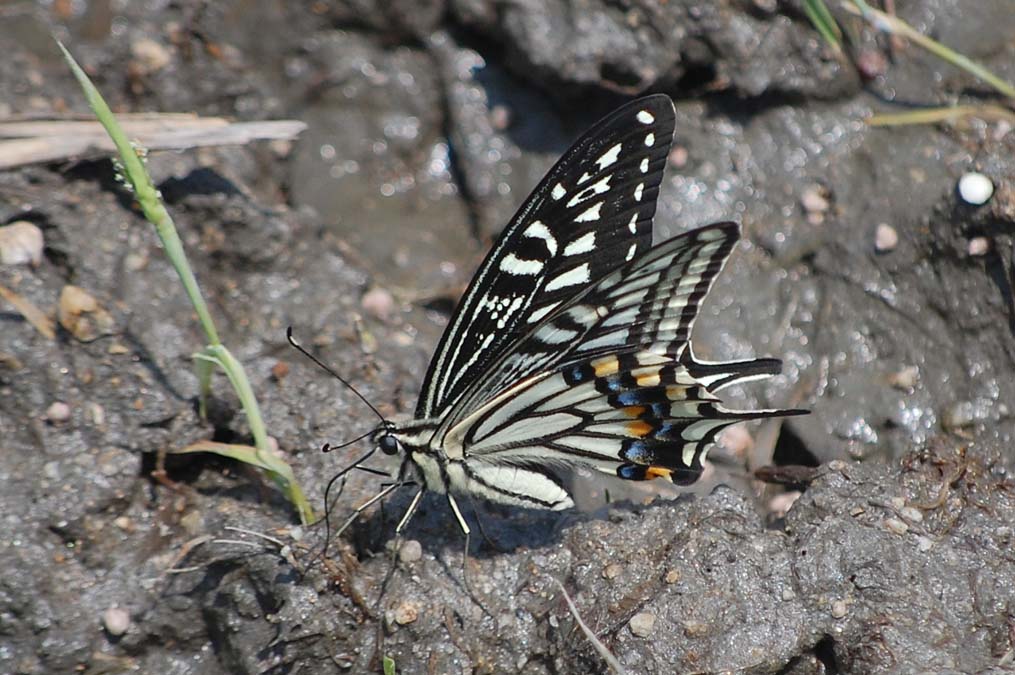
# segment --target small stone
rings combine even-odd
[[[670,569],[666,574],[664,578],[665,583],[669,584],[673,584],[677,582],[681,579],[681,575],[679,571],[675,569]]]
[[[418,619],[419,613],[419,606],[415,603],[410,601],[406,601],[401,603],[394,611],[393,617],[395,622],[400,625],[406,625],[414,622]]]
[[[923,513],[918,509],[911,506],[905,506],[899,510],[900,516],[909,522],[918,523],[923,521]]]
[[[934,544],[933,540],[928,537],[924,536],[919,536],[917,539],[917,547],[920,552],[927,552],[932,548]]]
[[[125,516],[118,516],[113,522],[116,527],[125,532],[132,532],[135,530],[135,526],[133,522],[129,517]]]
[[[891,226],[885,223],[877,224],[875,232],[875,249],[879,252],[887,252],[895,249],[898,244],[899,239],[897,231]]]
[[[829,461],[829,469],[836,472],[842,472],[846,470],[847,463],[842,460],[837,460]]]
[[[702,637],[708,633],[708,625],[702,622],[694,620],[689,620],[682,623],[685,636],[691,638]]]
[[[605,579],[613,579],[620,575],[624,568],[618,563],[610,563],[604,567],[602,574]]]
[[[990,242],[988,238],[983,236],[979,236],[969,239],[967,251],[969,255],[973,257],[979,257],[985,255],[989,250],[990,246]]]
[[[105,412],[103,406],[94,402],[88,403],[88,408],[93,425],[97,427],[103,427],[105,424]]]
[[[141,271],[148,265],[149,259],[147,252],[137,252],[133,251],[124,256],[124,264],[127,270],[134,272]]]
[[[671,166],[676,169],[684,168],[687,164],[689,157],[689,153],[686,147],[678,145],[673,147],[668,156],[668,161]]]
[[[61,291],[57,314],[60,325],[79,341],[89,342],[103,335],[113,332],[114,323],[112,317],[98,302],[94,297],[82,288],[72,285],[65,285]]]
[[[789,601],[793,600],[797,597],[795,591],[790,588],[784,588],[781,593],[781,597],[783,601]]]
[[[890,385],[894,388],[905,391],[912,391],[919,378],[919,368],[916,366],[906,366],[889,376],[888,380]]]
[[[836,619],[841,619],[846,615],[847,611],[847,606],[844,600],[834,600],[831,606],[831,615]]]
[[[61,424],[67,422],[71,416],[71,410],[69,405],[63,402],[58,401],[52,403],[47,409],[45,414],[46,420],[52,424]]]
[[[910,527],[905,522],[897,518],[890,517],[883,520],[886,528],[893,533],[901,535],[906,533]]]
[[[859,73],[865,80],[872,80],[882,76],[887,72],[889,62],[882,50],[874,48],[861,49],[856,55],[855,60],[856,66]]]
[[[29,221],[17,221],[0,228],[0,265],[18,265],[29,264],[36,266],[41,263],[44,246],[44,237],[41,229]]]
[[[281,381],[288,375],[290,368],[286,362],[282,361],[278,361],[272,366],[271,371],[272,378],[277,381]]]
[[[171,57],[167,49],[157,42],[149,38],[143,38],[134,42],[131,47],[131,51],[139,66],[143,73],[151,73],[162,69],[170,63]]]
[[[958,192],[960,197],[967,203],[973,205],[982,205],[989,201],[994,192],[994,185],[990,178],[983,174],[978,172],[970,172],[965,174],[959,179],[958,186]]]
[[[629,623],[629,629],[634,636],[643,638],[648,637],[652,634],[656,618],[654,614],[646,612],[640,612],[632,617]]]
[[[780,518],[785,516],[797,500],[803,494],[799,491],[790,491],[776,495],[769,500],[768,507],[769,512]]]
[[[819,224],[824,221],[824,214],[830,209],[830,203],[827,197],[827,192],[823,186],[817,185],[813,185],[804,189],[800,197],[800,202],[802,207],[808,218],[808,222],[815,224]]]
[[[123,355],[129,353],[129,349],[121,343],[117,342],[113,342],[107,349],[107,353],[111,355]]]
[[[374,287],[365,293],[361,300],[361,305],[364,311],[378,319],[387,320],[393,312],[395,303],[392,294],[384,288]]]
[[[404,542],[399,549],[399,558],[402,563],[407,564],[411,564],[419,561],[422,557],[422,550],[421,543],[417,540],[411,539]]]
[[[110,636],[115,637],[119,637],[125,634],[130,627],[131,619],[128,611],[122,608],[113,606],[109,608],[103,613],[102,618],[103,627]]]

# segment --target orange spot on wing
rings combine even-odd
[[[663,467],[651,466],[646,469],[645,477],[649,480],[657,478],[661,478],[672,482],[671,475],[672,471]]]
[[[647,409],[643,406],[629,406],[622,408],[622,412],[632,418],[637,418],[644,414]]]
[[[594,372],[597,377],[603,377],[614,374],[619,371],[619,361],[616,356],[607,356],[591,361],[590,364],[593,368]]]
[[[653,429],[652,425],[643,420],[636,420],[625,424],[630,435],[642,438],[648,435]]]
[[[660,384],[661,380],[658,369],[657,369],[650,372],[636,375],[636,382],[639,386],[646,387],[656,386]]]

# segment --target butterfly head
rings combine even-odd
[[[372,440],[374,446],[378,448],[385,454],[390,456],[397,454],[403,450],[402,444],[394,434],[394,425],[390,422],[384,421],[380,427],[375,431]]]

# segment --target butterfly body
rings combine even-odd
[[[780,362],[770,358],[709,364],[694,358],[689,336],[700,305],[739,237],[739,225],[720,223],[692,230],[652,247],[652,219],[674,129],[675,113],[669,98],[659,95],[633,101],[604,119],[577,141],[526,200],[480,267],[451,320],[428,369],[413,420],[402,423],[384,422],[372,439],[384,453],[403,455],[399,481],[414,479],[422,486],[399,527],[406,523],[424,490],[445,494],[464,531],[469,532],[453,496],[466,494],[505,504],[557,510],[574,506],[561,474],[581,466],[629,480],[665,479],[688,485],[701,474],[703,457],[719,429],[741,420],[795,414],[801,411],[775,410],[732,411],[723,407],[716,393],[725,386],[779,373]]]

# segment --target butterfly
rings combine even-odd
[[[575,504],[561,475],[582,466],[633,482],[661,478],[683,486],[692,483],[702,474],[705,455],[720,430],[738,421],[799,414],[802,410],[728,410],[716,395],[722,388],[779,373],[781,362],[771,358],[709,363],[695,358],[689,339],[700,306],[739,238],[739,225],[727,221],[692,230],[652,246],[652,222],[675,127],[674,104],[663,94],[631,101],[597,123],[566,152],[521,206],[479,268],[445,330],[425,376],[414,417],[403,424],[385,420],[371,433],[372,451],[402,457],[397,481],[357,509],[353,516],[409,481],[420,486],[395,532],[403,530],[427,490],[444,495],[467,538],[470,531],[455,496],[476,496],[503,504],[559,511]]]

